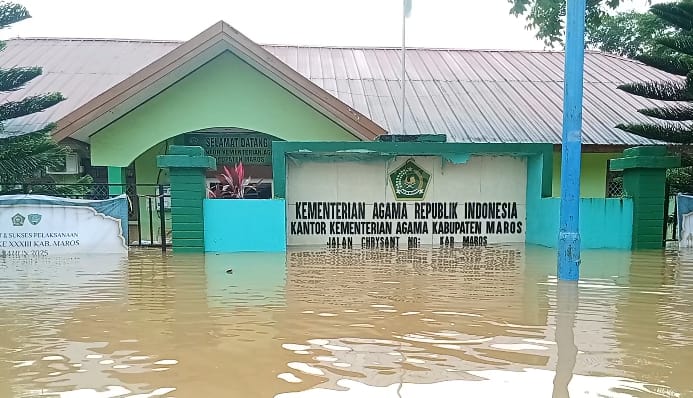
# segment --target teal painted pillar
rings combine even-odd
[[[623,171],[623,186],[625,194],[633,199],[633,226],[632,249],[655,249],[664,247],[664,239],[663,232],[665,211],[664,206],[665,201],[666,169],[680,166],[680,156],[668,155],[665,146],[651,146],[649,147],[636,147],[625,150],[623,158],[613,159],[610,163],[610,170],[615,171]]]
[[[216,168],[215,158],[205,155],[203,148],[192,146],[174,146],[170,147],[167,155],[157,155],[157,166],[161,168],[168,168],[171,190],[172,245],[174,253],[204,253],[204,229],[203,202],[206,197],[207,188],[205,182],[206,170]]]
[[[109,196],[116,196],[126,193],[126,186],[125,188],[127,173],[127,168],[109,166],[107,169],[108,175],[109,192]]]
[[[561,174],[561,189],[559,223],[558,252],[558,278],[562,280],[579,280],[579,273],[581,242],[579,227],[581,155],[581,144],[584,61],[584,41],[586,0],[567,0],[566,48],[565,55],[563,111],[562,151]]]

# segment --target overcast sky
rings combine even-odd
[[[2,40],[12,37],[79,37],[187,40],[219,20],[224,20],[253,40],[262,44],[333,45],[362,46],[401,46],[401,18],[402,0],[198,0],[191,1],[173,0],[16,0],[27,7],[33,17],[0,32]],[[412,16],[407,23],[407,45],[417,47],[512,49],[542,49],[543,45],[533,37],[535,33],[525,30],[525,20],[508,15],[510,6],[507,0],[413,0]],[[645,9],[646,0],[633,0],[633,7]]]

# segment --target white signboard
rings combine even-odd
[[[472,156],[466,163],[454,164],[437,157],[398,157],[395,161],[341,162],[289,161],[287,167],[287,245],[296,246],[326,245],[331,247],[372,248],[435,246],[485,246],[489,244],[524,242],[526,225],[526,159],[508,156]]]
[[[126,236],[128,203],[125,196],[103,201],[76,200],[41,196],[0,196],[0,257],[13,258],[60,255],[80,253],[127,253]]]

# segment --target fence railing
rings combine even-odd
[[[148,184],[120,184],[98,183],[83,184],[73,183],[4,183],[0,188],[0,195],[23,194],[47,195],[74,199],[103,200],[125,194],[127,195],[129,204],[128,221],[128,227],[129,245],[137,247],[157,247],[164,251],[171,245],[170,214],[170,191],[168,185]]]

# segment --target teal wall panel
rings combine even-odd
[[[281,200],[225,199],[204,199],[204,223],[205,251],[221,253],[254,252],[284,252],[286,248],[286,202]]]
[[[582,198],[580,202],[580,232],[583,249],[599,249],[603,248],[622,249],[630,249],[633,229],[633,201],[629,199]],[[559,228],[559,218],[560,198],[544,198],[538,200],[534,200],[532,204],[528,206],[528,216],[526,242],[543,246],[556,247]],[[530,212],[529,207],[535,208]]]
[[[581,198],[580,203],[580,231],[582,242],[582,249],[630,249],[633,231],[633,200],[629,199]],[[527,168],[527,218],[526,243],[556,248],[559,229],[559,220],[560,198],[549,197],[542,191],[542,187],[546,164],[545,153],[528,157]]]

